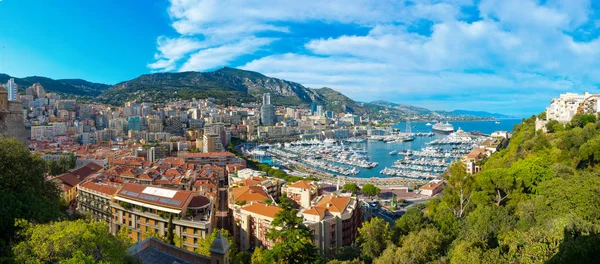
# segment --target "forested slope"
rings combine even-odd
[[[431,262],[458,263],[596,263],[600,258],[600,124],[594,116],[578,116],[566,127],[553,123],[552,134],[535,131],[534,117],[525,120],[514,128],[513,136],[507,148],[492,155],[482,166],[482,171],[475,175],[467,175],[461,164],[455,164],[445,175],[448,184],[444,190],[442,196],[431,201],[424,206],[411,208],[401,217],[387,237],[388,246],[384,251],[373,250],[375,241],[370,241],[367,234],[363,233],[361,248],[363,261],[373,259],[375,263],[426,263]],[[366,228],[373,228],[378,220],[365,224]]]

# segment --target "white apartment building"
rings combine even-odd
[[[292,200],[298,207],[303,208],[308,208],[311,206],[311,202],[318,197],[319,193],[319,187],[314,182],[303,180],[283,186],[281,192],[286,194],[286,196]]]
[[[552,99],[550,106],[546,108],[546,116],[547,120],[556,120],[563,123],[570,122],[574,115],[577,114],[577,111],[581,103],[592,95],[586,92],[582,95],[574,93],[568,93],[562,94],[557,98]]]
[[[38,140],[42,140],[50,138],[53,138],[57,136],[62,136],[66,135],[67,131],[66,123],[49,123],[48,125],[32,126],[31,129],[31,139]]]

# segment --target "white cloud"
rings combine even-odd
[[[367,34],[357,35],[350,33],[340,36],[306,40],[296,53],[273,53],[246,63],[239,67],[298,82],[310,87],[332,87],[360,101],[383,99],[399,102],[423,103],[434,108],[468,108],[505,112],[516,105],[524,111],[541,111],[549,98],[565,91],[580,91],[594,89],[600,78],[600,39],[582,42],[574,40],[570,33],[587,24],[596,25],[598,20],[591,18],[590,0],[549,0],[541,3],[530,0],[483,0],[476,5],[471,1],[447,1],[425,0],[412,4],[389,0],[384,1],[350,0],[328,1],[223,0],[219,1],[191,0],[171,0],[172,4],[169,13],[173,21],[173,27],[182,35],[174,39],[159,38],[156,61],[148,66],[153,69],[172,70],[206,70],[227,65],[241,56],[254,53],[272,43],[273,39],[264,38],[264,34],[276,34],[282,43],[295,32],[289,26],[318,21],[323,23],[356,25],[371,28]],[[414,33],[411,28],[424,20],[433,23],[430,34]],[[461,13],[465,5],[478,10],[478,15]],[[470,17],[468,22],[460,19]]]
[[[404,1],[388,0],[383,1],[353,0],[322,1],[318,0],[295,1],[259,0],[171,0],[171,5],[168,11],[172,21],[172,26],[182,36],[175,38],[159,37],[157,42],[158,50],[154,62],[147,64],[150,69],[167,71],[187,69],[192,70],[202,70],[206,67],[194,68],[193,65],[222,65],[229,61],[230,56],[221,56],[226,60],[216,61],[220,56],[211,56],[212,61],[200,64],[199,60],[205,60],[204,54],[219,51],[220,46],[230,46],[247,38],[255,37],[257,33],[275,32],[283,34],[290,33],[290,28],[282,24],[290,22],[302,23],[313,21],[321,21],[335,23],[348,23],[374,26],[383,22],[391,23],[402,22],[408,22],[421,18],[431,19],[437,21],[452,19],[459,13],[458,5],[451,5],[442,1],[438,3],[410,5],[406,7]],[[238,55],[250,54],[257,49],[251,49],[244,52],[238,52]],[[196,50],[210,50],[204,52]],[[192,57],[192,53],[199,54]],[[264,45],[270,44],[266,41]],[[188,62],[179,63],[184,60]]]
[[[212,48],[204,49],[192,54],[185,64],[178,71],[201,71],[215,68],[221,66],[226,66],[231,61],[244,54],[252,53],[261,47],[273,41],[275,39],[267,38],[249,38],[236,43],[228,44]]]

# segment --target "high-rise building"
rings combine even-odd
[[[317,110],[317,104],[313,102],[311,105],[311,115],[315,115],[315,114]]]
[[[43,87],[40,83],[35,83],[29,88],[34,96],[38,98],[44,98],[46,97],[46,93],[44,88]],[[28,93],[26,94],[29,94],[29,90]]]
[[[128,120],[128,130],[132,130],[139,131],[141,130],[141,117],[139,116],[130,116]]]
[[[223,151],[223,148],[218,135],[210,133],[206,133],[203,137],[203,152],[207,153],[210,152],[218,152]]]
[[[5,84],[8,95],[8,100],[11,101],[16,101],[17,99],[18,89],[16,83],[15,83],[13,78],[12,78],[10,79],[9,79],[6,85]]]
[[[316,115],[319,116],[323,116],[323,106],[321,105],[317,105],[316,111]]]
[[[275,114],[274,108],[271,104],[270,94],[269,93],[265,93],[264,95],[263,93],[263,103],[261,109],[261,123],[266,126],[270,126],[274,124]]]

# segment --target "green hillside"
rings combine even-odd
[[[445,175],[447,183],[442,195],[423,206],[412,207],[401,217],[386,238],[388,245],[385,250],[374,253],[376,263],[595,263],[600,255],[600,177],[600,122],[595,122],[595,118],[576,118],[574,123],[565,127],[555,123],[551,124],[553,133],[547,134],[535,130],[535,122],[533,117],[514,127],[512,138],[507,148],[494,154],[481,165],[483,170],[475,175],[467,175],[462,164],[458,163],[451,167]],[[363,250],[372,244],[364,242],[361,246]]]
[[[94,83],[79,79],[57,79],[57,80],[45,77],[35,76],[20,78],[12,77],[5,74],[0,74],[0,84],[6,83],[10,78],[14,78],[16,84],[19,86],[20,92],[24,92],[26,88],[31,86],[36,83],[40,83],[47,92],[54,92],[64,94],[83,96],[97,96],[106,90],[111,86],[104,84]]]

